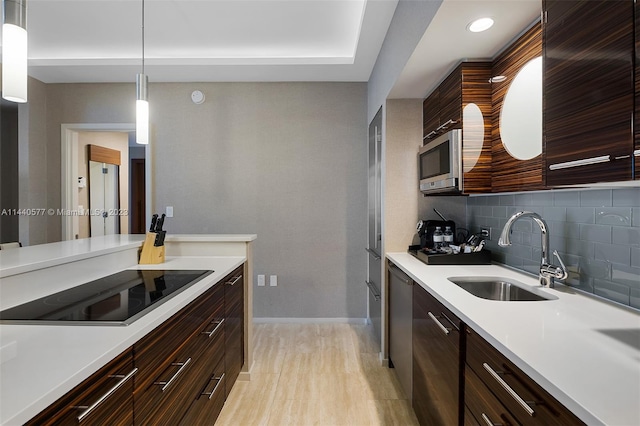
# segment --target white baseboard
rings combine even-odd
[[[253,317],[253,323],[269,323],[312,324],[338,323],[357,324],[367,325],[367,318],[303,318],[281,317],[262,317],[264,318]]]

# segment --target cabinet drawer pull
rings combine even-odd
[[[180,366],[180,367],[177,371],[168,381],[164,382],[155,382],[152,384],[156,385],[160,385],[164,387],[160,388],[163,393],[171,384],[182,372],[187,366],[191,361],[191,358],[189,358],[183,363],[171,363],[171,366]]]
[[[97,401],[90,406],[77,406],[72,408],[82,409],[86,409],[82,413],[77,416],[77,421],[81,422],[92,412],[98,407],[114,393],[137,373],[138,368],[134,368],[132,371],[125,375],[112,375],[108,377],[113,378],[121,378],[121,380],[117,383],[97,400]]]
[[[450,333],[450,330],[443,325],[432,313],[433,312],[428,312],[429,317],[436,323],[443,332],[447,335]]]
[[[212,321],[211,324],[216,324],[215,328],[211,331],[210,332],[204,331],[201,332],[201,334],[205,334],[208,335],[209,338],[212,337],[225,321],[226,320],[222,319],[218,321]]]
[[[576,167],[601,163],[610,162],[610,155],[604,155],[606,156],[601,156],[572,161],[560,163],[551,164],[549,167],[550,170],[556,170]]]
[[[482,413],[481,416],[482,420],[486,423],[487,426],[504,426],[500,423],[495,423],[490,420],[488,416],[484,413]]]
[[[365,282],[373,296],[374,296],[375,301],[379,301],[381,300],[381,296],[379,292],[373,283],[367,280]]]
[[[487,363],[483,363],[483,366],[487,372],[491,375],[516,402],[526,411],[528,415],[533,417],[535,414],[534,410],[504,381]]]
[[[236,284],[243,276],[244,275],[240,275],[234,278],[230,281],[226,282],[227,285],[231,285],[232,286]]]
[[[213,377],[214,380],[217,380],[217,382],[214,388],[211,392],[204,392],[200,394],[208,396],[209,401],[212,398],[216,391],[218,387],[222,382],[223,378],[224,380],[225,373],[224,373],[219,377]]]

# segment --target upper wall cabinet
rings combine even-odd
[[[462,62],[434,91],[423,103],[423,139],[425,143],[449,130],[456,129],[462,129],[462,149],[463,193],[469,193],[491,192],[491,85],[489,81],[491,74],[491,62]]]
[[[632,114],[634,109],[634,70],[633,66],[634,26],[634,2],[630,0],[595,0],[591,1],[573,0],[544,0],[544,120],[546,185],[552,186],[628,180],[632,178],[633,144]]]
[[[635,37],[635,63],[637,64],[635,67],[635,103],[634,126],[635,152],[634,150],[635,162],[635,179],[640,179],[640,65],[640,38],[640,6],[636,3],[634,3]]]
[[[493,165],[492,176],[492,191],[497,192],[542,189],[544,185],[542,146],[543,113],[542,98],[542,29],[539,21],[513,43],[494,60],[492,74],[492,161]]]

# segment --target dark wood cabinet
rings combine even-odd
[[[583,425],[583,423],[553,397],[474,331],[467,326],[466,336],[465,404],[478,422],[482,423],[482,413],[495,423],[531,425]]]
[[[635,179],[640,179],[640,6],[634,1],[634,17],[635,39],[635,53],[634,57],[635,61],[634,72],[635,81],[634,112],[634,137],[635,145],[634,156],[635,168]]]
[[[221,411],[227,396],[236,380],[244,363],[244,265],[241,265],[217,284],[207,290],[192,302],[137,342],[128,350],[108,364],[29,422],[34,425],[52,424],[71,425],[79,423],[79,416],[83,416],[82,425],[130,425],[134,424],[175,425],[213,424]]]
[[[228,396],[242,368],[244,357],[244,295],[243,288],[244,286],[243,267],[241,266],[225,278],[224,285],[225,313],[225,354],[224,361],[226,378],[225,383],[225,396]]]
[[[634,76],[634,2],[630,0],[544,0],[544,120],[546,185],[551,186],[627,180],[632,179],[633,146]]]
[[[133,400],[132,396],[134,377],[137,371],[133,365],[132,349],[128,349],[106,365],[67,394],[29,421],[27,425],[106,425],[133,425]]]
[[[413,317],[412,336],[413,358],[413,387],[412,406],[421,425],[459,425],[463,420],[460,386],[461,388],[461,353],[460,328],[462,324],[458,318],[419,285],[413,285]]]
[[[532,60],[542,56],[542,26],[537,22],[498,56],[494,59],[492,72],[493,76],[503,76],[505,80],[492,82],[492,126],[491,130],[492,146],[492,179],[491,186],[493,192],[500,192],[544,189],[543,155],[541,154],[529,159],[519,159],[511,155],[501,136],[501,117],[506,95],[519,71]],[[511,143],[518,143],[520,140],[515,140]],[[542,147],[542,140],[539,141]]]
[[[463,193],[479,193],[491,191],[491,85],[489,81],[491,74],[491,62],[462,62],[445,79],[423,102],[423,142],[427,143],[436,137],[452,129],[462,129],[462,147]]]

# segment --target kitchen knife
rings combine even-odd
[[[158,218],[158,214],[153,214],[151,221],[151,225],[149,231],[150,232],[155,232],[156,223]]]
[[[163,213],[156,223],[155,232],[161,232],[163,227],[163,225],[165,218],[165,214]]]

